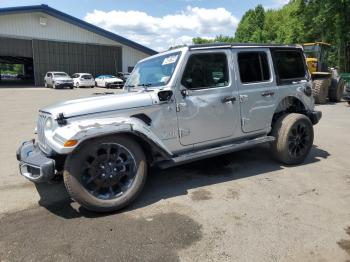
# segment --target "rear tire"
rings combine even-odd
[[[344,92],[345,84],[344,80],[341,78],[337,79],[333,78],[330,80],[332,81],[331,84],[329,91],[329,100],[333,102],[340,102],[342,98]]]
[[[312,92],[313,90],[313,95],[315,99],[315,103],[320,104],[324,104],[327,102],[328,92],[330,84],[330,79],[318,79],[313,81]]]
[[[100,212],[108,212],[118,210],[128,205],[137,198],[143,187],[147,177],[147,164],[145,155],[140,146],[134,141],[127,136],[112,136],[91,140],[80,147],[78,151],[68,156],[66,161],[64,173],[64,182],[68,192],[73,199],[89,210]]]
[[[313,144],[314,134],[313,130],[313,126],[309,118],[304,115],[295,113],[290,113],[292,114],[287,114],[279,118],[274,125],[272,130],[272,134],[276,139],[272,145],[272,152],[275,158],[279,161],[285,164],[289,165],[293,165],[302,163],[305,159],[309,153]]]

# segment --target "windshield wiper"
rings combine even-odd
[[[150,83],[144,83],[142,84],[138,84],[137,86],[145,87],[144,88],[147,92],[147,88],[153,85]]]
[[[152,84],[150,83],[145,83],[141,84],[137,84],[137,87],[144,87],[144,88],[146,91],[148,87],[152,86]],[[130,88],[134,88],[136,86],[134,85],[126,85],[125,87],[129,88],[127,89],[130,90]]]
[[[136,86],[149,87],[153,85],[151,83],[147,83],[145,84],[144,82],[143,84],[139,84]]]

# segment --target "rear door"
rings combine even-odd
[[[235,55],[236,63],[235,63],[237,75],[237,84],[239,91],[239,96],[241,115],[241,121],[242,131],[245,133],[267,130],[270,128],[270,121],[273,114],[277,98],[277,87],[273,76],[272,57],[268,48],[260,48],[258,49],[248,49],[236,50]]]

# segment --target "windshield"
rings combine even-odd
[[[54,73],[54,76],[57,77],[68,77],[68,75],[64,73]]]
[[[106,75],[102,77],[106,78],[117,78],[115,76],[111,75]]]
[[[138,63],[128,78],[126,85],[128,87],[144,86],[145,87],[154,87],[166,85],[170,80],[172,76],[177,64],[180,57],[181,52],[172,53],[152,58],[143,62]]]
[[[304,48],[304,52],[307,58],[319,58],[320,48],[318,45],[305,45]]]

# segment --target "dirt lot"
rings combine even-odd
[[[272,159],[266,147],[235,153],[163,171],[151,170],[144,192],[134,204],[121,212],[102,216],[86,211],[70,201],[62,184],[50,185],[46,184],[34,185],[18,175],[15,152],[21,141],[32,138],[38,108],[54,102],[89,95],[94,92],[101,92],[105,89],[58,90],[40,89],[0,89],[0,145],[0,261],[186,261],[350,261],[350,107],[343,103],[320,106],[324,116],[320,124],[315,127],[315,145],[305,164],[301,166],[291,167],[281,166]]]

